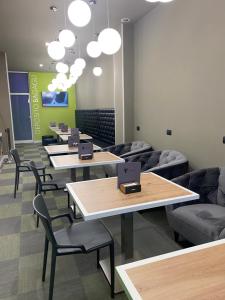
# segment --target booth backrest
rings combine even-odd
[[[76,110],[75,115],[76,113],[76,125],[80,130],[80,131],[90,135],[91,136],[95,139],[100,141],[101,142],[106,143],[106,145],[114,145],[115,143],[115,113],[114,109],[100,109],[96,110]]]

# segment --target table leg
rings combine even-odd
[[[83,170],[83,179],[84,181],[89,180],[90,180],[90,167],[84,167]]]
[[[129,213],[121,215],[121,250],[125,257],[125,259],[128,259],[133,258],[133,250],[134,246],[133,235],[133,213]]]
[[[74,182],[76,182],[76,169],[74,168],[75,169],[71,169],[71,180]]]

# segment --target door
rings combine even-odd
[[[30,114],[30,110],[29,95],[22,95],[16,94],[18,95],[12,95],[11,93],[11,103],[13,120],[14,134],[15,141],[31,141],[32,139],[31,118]]]

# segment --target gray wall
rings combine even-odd
[[[128,23],[123,25],[123,62],[124,72],[123,70],[124,78],[124,107],[125,113],[124,111],[125,134],[125,141],[129,142],[133,140],[134,132],[134,36],[133,31],[134,33],[134,27],[132,23]]]
[[[83,74],[78,81],[76,86],[77,100],[77,109],[84,109],[107,108],[114,108],[114,84],[113,61],[113,57],[111,56],[102,55],[97,59],[91,59],[91,57],[87,63],[87,66]],[[93,75],[92,71],[95,66],[103,67],[103,72],[102,76],[98,77]]]
[[[0,51],[0,130],[3,134],[3,150],[6,155],[7,151],[7,138],[5,134],[5,130],[6,128],[10,128],[11,132],[11,144],[13,148],[14,146],[14,141],[12,127],[11,111],[10,104],[10,97],[9,92],[8,77],[7,58],[5,53]]]
[[[125,139],[125,123],[128,123],[130,137],[133,133],[133,129],[130,125],[130,121],[133,116],[133,108],[129,109],[128,114],[127,121],[125,121],[124,114],[124,101],[125,97],[124,82],[124,49],[124,44],[127,51],[129,48],[130,36],[123,43],[123,45],[118,53],[113,56],[100,55],[102,56],[97,59],[89,59],[87,66],[83,74],[78,81],[76,87],[77,105],[77,109],[115,108],[115,131],[116,143],[123,143]],[[101,77],[95,77],[92,73],[93,66],[99,66],[103,68],[103,73]],[[116,29],[121,33],[122,40],[123,38],[123,25],[122,25]],[[133,84],[133,66],[131,76]],[[126,82],[126,83],[130,83],[130,76]],[[127,60],[126,65],[130,64]],[[133,54],[127,58],[133,57]],[[133,99],[132,99],[128,100],[133,102]]]
[[[135,139],[145,139],[158,149],[170,148],[179,150],[186,154],[194,168],[225,165],[225,147],[222,143],[222,138],[225,134],[225,8],[225,0],[178,0],[167,4],[160,4],[147,15],[136,23],[134,35],[135,45],[135,65],[134,69],[135,77],[135,121],[134,126],[140,125],[141,131],[135,133]],[[171,138],[165,134],[167,128],[174,130]]]

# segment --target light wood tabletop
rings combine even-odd
[[[225,239],[213,242],[194,247],[139,261],[125,265],[118,266],[116,269],[127,296],[131,299],[140,300],[138,299],[148,300],[152,299],[157,300],[195,300],[193,299],[204,300],[225,299]]]
[[[81,168],[95,166],[111,164],[115,164],[124,162],[124,159],[121,158],[109,152],[95,152],[92,160],[83,160],[79,159],[78,155],[74,154],[75,155],[57,156],[51,156],[50,159],[54,168],[57,170],[66,169]]]
[[[60,128],[59,130],[59,127],[55,126],[57,127],[53,127],[49,126],[49,129],[53,131],[55,134],[60,135],[65,135],[66,136],[71,135],[71,128],[68,128],[68,132],[62,132]]]
[[[77,146],[73,147],[69,147],[68,144],[64,144],[62,145],[54,145],[46,146],[44,147],[46,151],[48,154],[49,155],[65,154],[74,153],[78,153],[78,148]],[[100,151],[101,149],[102,148],[96,145],[93,145],[93,150],[96,151]]]
[[[59,134],[59,138],[64,142],[68,142],[68,136],[71,134]],[[92,137],[86,134],[80,134],[80,140],[92,140]]]
[[[123,194],[117,187],[117,178],[107,178],[85,182],[80,182],[67,184],[67,189],[79,208],[85,220],[89,220],[127,213],[155,207],[164,206],[170,204],[194,200],[199,198],[199,195],[193,192],[175,184],[153,173],[142,173],[141,178],[142,192],[127,195]]]

